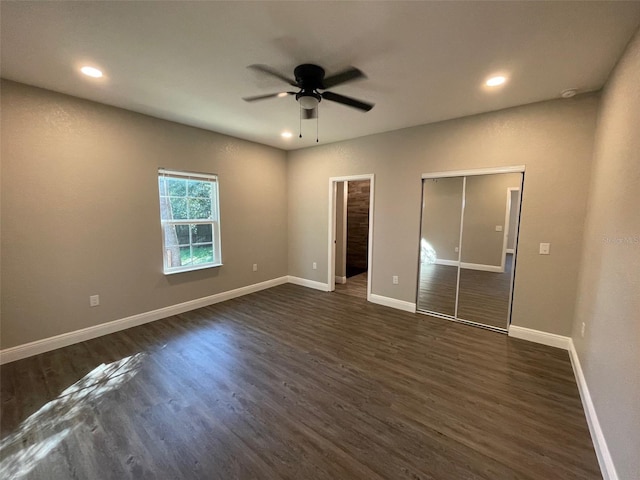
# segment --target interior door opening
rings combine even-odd
[[[371,265],[371,242],[373,199],[373,175],[365,175],[330,179],[330,230],[331,234],[330,243],[329,267],[330,275],[329,281],[330,291],[368,299],[370,295]]]

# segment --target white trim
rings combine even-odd
[[[520,197],[520,187],[507,187],[507,196],[504,229],[504,238],[502,260],[503,267],[506,262],[506,254],[510,253],[513,254],[514,252],[517,240],[518,223],[519,215],[517,215],[514,229],[515,235],[514,244],[514,248],[512,249],[507,248],[509,241],[509,232],[511,228],[511,221],[510,223],[511,212],[514,207],[519,209]],[[513,206],[511,201],[514,191],[518,191],[518,204]]]
[[[492,174],[505,173],[521,173],[525,172],[525,165],[521,165],[517,166],[511,166],[488,168],[451,171],[439,172],[423,173],[421,178],[424,179],[434,178],[451,177],[471,176]]]
[[[335,291],[335,245],[336,217],[335,212],[337,183],[362,180],[368,180],[370,188],[369,205],[368,257],[367,282],[367,300],[371,302],[371,289],[373,274],[373,243],[375,184],[375,174],[363,174],[359,175],[332,177],[329,178],[329,186],[328,205],[329,209],[328,220],[328,280],[326,285],[327,291]]]
[[[335,283],[338,284],[345,284],[347,281],[347,277],[345,276],[335,276]]]
[[[329,285],[325,283],[320,282],[293,276],[288,276],[287,279],[288,283],[292,283],[293,284],[310,288],[327,292],[329,291]]]
[[[567,350],[569,354],[590,433],[602,475],[604,480],[619,480],[617,472],[595,409],[581,365],[572,338],[512,325],[509,328],[509,336]]]
[[[480,264],[469,263],[465,262],[461,262],[460,267],[463,269],[468,269],[475,270],[492,272],[497,273],[504,273],[504,267],[500,266]]]
[[[459,265],[459,261],[455,260],[437,259],[436,260],[434,263],[437,265],[452,266],[453,266],[457,267]]]
[[[500,266],[470,263],[466,262],[460,262],[453,260],[438,259],[434,262],[436,265],[451,266],[457,267],[460,263],[460,268],[467,269],[500,273],[504,273],[504,268]]]
[[[162,175],[180,179],[203,178],[213,182],[218,182],[218,174],[213,174],[197,172],[192,172],[176,170],[172,170],[163,168],[159,168],[158,173]]]
[[[340,263],[341,270],[345,275],[344,277],[340,277],[336,276],[336,282],[343,284],[346,283],[346,272],[347,243],[347,220],[348,210],[347,212],[348,204],[348,182],[342,182],[342,227],[341,225],[342,236],[339,240],[336,235],[335,244],[334,257],[337,251],[337,241],[341,241],[341,248],[342,254],[340,259],[336,258],[336,264]],[[341,282],[337,279],[343,280]],[[336,190],[337,188],[337,182],[336,184]],[[337,224],[336,229],[337,231]]]
[[[573,343],[572,339],[569,339],[569,353],[578,388],[595,451],[604,480],[618,480],[618,476],[600,424],[597,415],[581,366],[577,352]]]
[[[6,349],[0,351],[0,364],[4,364],[88,340],[175,315],[252,293],[286,283],[290,277],[284,276],[255,284],[173,305],[123,318],[93,326],[24,344]]]
[[[412,313],[416,313],[416,304],[409,302],[396,299],[375,294],[370,294],[368,300],[373,303]]]
[[[508,336],[529,341],[566,350],[569,350],[571,342],[571,338],[569,337],[559,335],[541,331],[513,325],[509,325]]]

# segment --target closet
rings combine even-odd
[[[422,313],[467,323],[506,333],[510,320],[517,251],[517,241],[524,167],[510,167],[493,173],[481,172],[455,172],[423,175],[420,250],[417,301],[417,310]]]

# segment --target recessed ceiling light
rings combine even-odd
[[[502,76],[493,76],[486,81],[486,85],[490,87],[498,86],[504,84],[506,81],[506,77]]]
[[[84,66],[79,70],[85,75],[95,78],[99,78],[103,76],[103,72],[98,69],[94,67],[88,66]]]
[[[281,98],[284,97],[285,97],[289,94],[286,92],[282,92],[277,94],[277,97]]]
[[[290,138],[292,137],[292,133],[288,131],[284,131],[286,132],[282,132],[281,135],[284,138]]]

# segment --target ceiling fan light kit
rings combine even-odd
[[[288,91],[242,98],[246,101],[250,102],[272,98],[294,95],[301,108],[301,119],[318,118],[318,106],[322,99],[342,104],[366,112],[371,110],[375,104],[366,102],[350,97],[334,93],[326,89],[351,81],[367,78],[363,72],[354,67],[350,67],[345,70],[325,78],[325,71],[322,67],[312,64],[301,64],[294,68],[294,80],[267,66],[255,64],[248,67],[259,72],[275,77],[300,90],[296,92]]]
[[[317,107],[321,99],[321,96],[317,94],[300,93],[296,95],[296,98],[303,109],[311,110]]]

